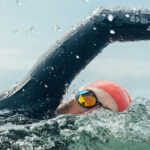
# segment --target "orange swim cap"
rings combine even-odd
[[[118,111],[121,112],[125,110],[131,102],[131,99],[127,91],[122,87],[116,83],[111,81],[105,80],[99,80],[94,82],[93,82],[88,85],[88,86],[96,88],[99,88],[103,90],[108,93],[108,94],[112,96],[112,97],[116,103],[118,107]]]

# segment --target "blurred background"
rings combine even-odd
[[[142,8],[150,8],[149,0],[143,1],[139,0],[73,0],[0,0],[0,91],[10,87],[23,78],[36,62],[41,55],[55,42],[77,23],[92,13],[92,11],[100,7],[109,7],[122,6]],[[118,42],[110,45],[90,63],[84,71],[82,71],[72,83],[69,89],[69,93],[77,89],[84,84],[85,84],[94,80],[111,80],[115,81],[124,87],[129,92],[132,97],[136,97],[141,96],[149,99],[150,95],[150,47],[150,41],[143,41],[139,42],[132,42],[120,43]]]

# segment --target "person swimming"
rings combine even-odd
[[[121,112],[125,110],[129,105],[131,103],[131,99],[127,91],[119,85],[116,83],[111,81],[105,80],[98,80],[100,81],[95,81],[91,83],[84,86],[76,92],[76,94],[71,95],[68,99],[60,104],[56,111],[59,114],[64,114],[68,113],[75,114],[82,114],[86,112],[90,113],[94,110],[100,108],[105,108],[115,112]]]
[[[17,112],[27,114],[31,117],[38,119],[42,119],[53,116],[56,110],[62,99],[62,97],[65,93],[72,80],[76,77],[79,72],[83,69],[107,46],[111,43],[117,41],[129,41],[150,40],[150,32],[147,30],[150,26],[150,10],[131,9],[119,8],[110,9],[102,8],[97,11],[91,16],[87,18],[78,25],[71,30],[45,53],[39,60],[34,67],[22,81],[21,81],[14,87],[5,91],[1,92],[0,97],[0,110],[9,110],[13,112]]]

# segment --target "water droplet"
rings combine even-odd
[[[78,60],[80,58],[77,54],[76,57]]]
[[[110,34],[115,34],[116,32],[114,30],[110,30]]]
[[[91,15],[93,16],[97,16],[99,13],[99,9],[97,9],[93,11]],[[90,16],[89,16],[85,19],[88,20],[92,17]]]
[[[19,34],[18,30],[14,30],[16,31],[13,31],[13,34],[17,36],[18,34],[19,36]]]
[[[108,19],[109,21],[113,21],[114,18],[112,14],[110,14],[109,16],[108,14]]]
[[[6,91],[5,94],[8,95],[8,91]]]
[[[137,10],[135,7],[131,8],[135,11]]]
[[[25,32],[28,33],[28,34],[32,32],[33,33],[39,34],[40,33],[36,30],[35,26],[31,26],[28,31]]]
[[[47,88],[48,88],[48,85],[45,84],[44,87]]]
[[[51,70],[54,70],[54,67],[52,65]]]
[[[75,32],[77,30],[76,26],[72,26],[72,28]]]
[[[65,87],[68,87],[70,85],[67,83],[65,83]]]
[[[47,101],[51,100],[49,99],[51,98],[46,98]]]
[[[57,25],[54,26],[54,31],[56,32],[60,32],[61,31],[61,27]]]
[[[130,16],[129,14],[125,14],[125,15],[128,19]]]
[[[147,31],[150,31],[150,25],[147,29]]]
[[[21,1],[20,0],[16,0],[16,4],[19,6],[21,6]]]
[[[93,27],[93,30],[97,30],[97,28],[95,27]]]
[[[22,89],[23,92],[26,90]]]
[[[29,30],[32,32],[35,32],[36,31],[34,26],[32,26],[32,28],[31,26]]]

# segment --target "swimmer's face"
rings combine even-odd
[[[75,94],[72,94],[66,101],[61,103],[58,107],[56,111],[59,114],[68,114],[66,113],[75,114],[82,114],[86,112],[89,113],[93,112],[94,110],[100,108],[100,106],[98,105],[93,106],[95,107],[90,108],[86,108],[81,106],[78,102]],[[109,94],[104,91],[97,88],[94,88],[86,86],[85,88],[84,86],[84,90],[89,90],[93,92],[96,96],[98,101],[105,107],[115,112],[119,111],[118,110],[117,106],[113,99]]]
[[[86,112],[90,112],[89,113],[93,111],[94,110],[100,106],[96,106],[90,109],[82,107],[77,101],[76,98],[75,94],[74,94],[69,97],[68,98],[65,102],[62,102],[59,106],[56,111],[58,114],[68,114],[66,113],[75,114],[82,114]]]

